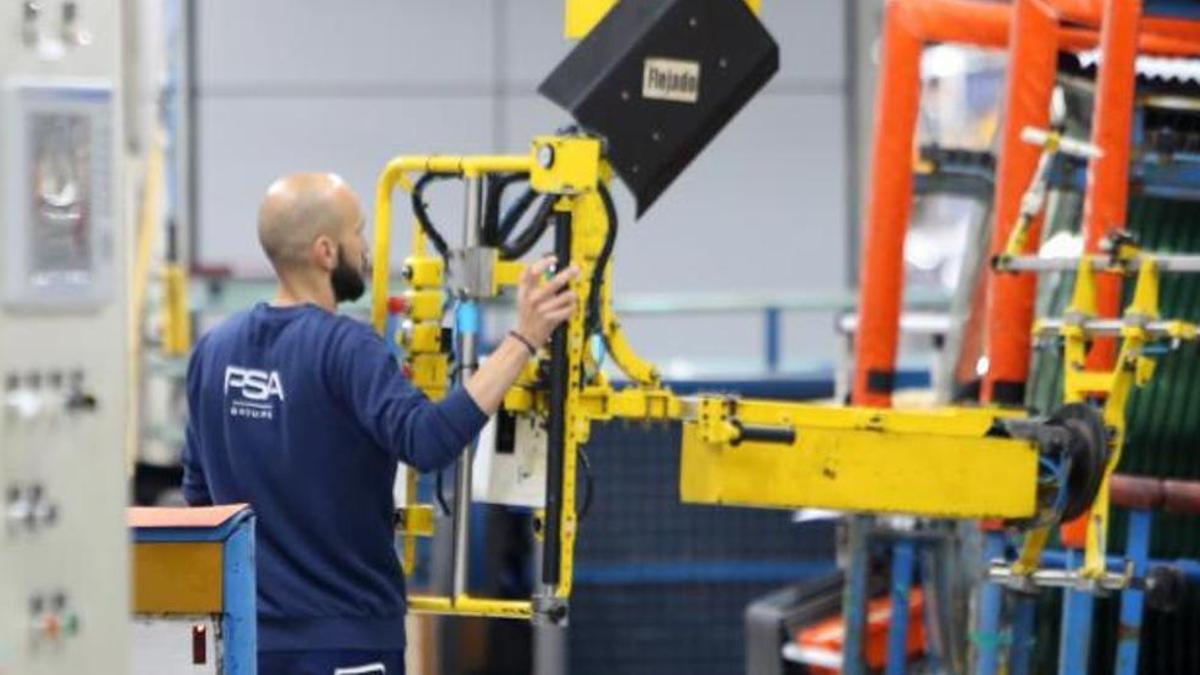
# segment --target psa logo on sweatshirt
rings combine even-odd
[[[284,390],[278,372],[233,366],[228,366],[225,371],[224,382],[224,393],[228,397],[232,391],[234,395],[230,409],[230,416],[256,419],[274,419],[274,398],[282,402],[285,398]]]

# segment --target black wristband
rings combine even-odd
[[[514,338],[524,345],[529,352],[531,356],[536,356],[537,351],[536,348],[531,341],[516,331],[514,330],[509,330],[508,335]]]

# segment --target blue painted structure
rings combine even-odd
[[[999,667],[999,655],[1002,638],[1000,630],[1004,591],[1003,587],[997,584],[985,583],[980,594],[976,634],[971,637],[976,646],[976,656],[975,671],[976,675],[995,675]],[[984,565],[1004,557],[1006,538],[1003,531],[987,531],[984,536]]]
[[[248,507],[214,528],[200,527],[151,527],[133,528],[134,543],[223,543],[223,580],[222,599],[223,611],[218,617],[223,644],[221,649],[222,671],[225,675],[257,675],[257,630],[255,552],[255,515]]]
[[[1072,675],[1088,672],[1095,598],[1090,592],[1067,589],[1064,594],[1061,625],[1062,629],[1062,638],[1060,642],[1059,673],[1063,675]],[[1077,569],[1082,562],[1083,552],[1075,549],[1067,549],[1065,565],[1067,569]]]
[[[888,635],[886,675],[904,675],[907,669],[907,650],[910,598],[915,564],[916,542],[910,538],[902,538],[893,545],[891,602],[892,606],[892,619]]]
[[[1121,595],[1116,675],[1137,675],[1141,630],[1143,620],[1144,592],[1140,587],[1132,586],[1123,591]],[[1150,535],[1152,516],[1152,512],[1145,509],[1137,509],[1130,512],[1125,555],[1133,564],[1132,573],[1136,579],[1144,579],[1148,571]]]

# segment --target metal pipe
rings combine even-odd
[[[542,593],[547,600],[552,597],[560,580],[563,473],[566,445],[566,404],[569,382],[568,326],[564,324],[556,328],[551,338],[551,356],[549,366],[549,385],[547,447],[546,501],[542,559]],[[571,222],[569,213],[555,213],[555,247],[558,269],[564,269],[571,264]]]
[[[910,539],[900,539],[893,547],[892,586],[891,591],[892,613],[887,645],[886,675],[903,675],[907,671],[908,641],[910,610],[910,599],[915,559],[915,542]]]
[[[777,373],[780,368],[780,362],[781,342],[780,338],[781,328],[781,310],[776,307],[769,307],[764,311],[765,359],[765,368],[768,373]]]
[[[1141,588],[1135,585],[1121,592],[1116,673],[1120,675],[1136,675],[1138,668],[1139,652],[1145,594]],[[1125,555],[1132,560],[1134,578],[1144,579],[1148,571],[1149,548],[1152,512],[1144,509],[1137,509],[1130,512]]]
[[[976,618],[975,659],[975,674],[980,675],[994,675],[999,670],[1000,623],[1003,600],[1003,588],[997,584],[984,584],[981,590]],[[984,562],[1004,556],[1005,536],[1003,531],[994,530],[984,533]]]
[[[849,515],[845,520],[847,561],[846,568],[846,581],[843,591],[842,612],[844,624],[844,633],[842,661],[842,672],[846,675],[866,675],[865,651],[867,616],[869,596],[870,556],[869,538],[873,520],[869,515]]]
[[[1082,329],[1089,334],[1100,336],[1119,336],[1126,323],[1121,319],[1087,319],[1082,322]],[[1156,320],[1147,322],[1142,326],[1151,337],[1169,337],[1173,329],[1178,326],[1178,322],[1172,321]],[[1044,336],[1057,336],[1066,322],[1062,319],[1042,319],[1038,325],[1038,334]]]
[[[1078,269],[1080,258],[1066,256],[1058,257],[1015,256],[998,258],[993,262],[996,270],[1002,272],[1073,272]],[[1172,254],[1156,255],[1150,255],[1160,272],[1200,273],[1200,255]],[[1092,269],[1098,271],[1134,271],[1140,269],[1144,258],[1134,258],[1127,261],[1122,261],[1113,266],[1103,255],[1088,259]]]
[[[1082,224],[1086,253],[1098,253],[1103,240],[1113,228],[1122,227],[1127,222],[1130,187],[1130,165],[1137,79],[1135,66],[1139,48],[1139,28],[1144,0],[1102,0],[1101,7],[1099,66],[1096,75],[1096,90],[1091,129],[1091,141],[1104,154],[1089,161]],[[1120,316],[1121,279],[1106,275],[1095,280],[1095,309],[1100,318]],[[1088,368],[1109,370],[1115,365],[1118,351],[1116,339],[1102,338],[1094,341],[1086,356]]]
[[[455,504],[453,519],[453,596],[464,596],[467,590],[469,526],[472,478],[472,452],[469,446],[458,460],[456,479]],[[466,382],[474,373],[477,368],[478,318],[478,307],[473,298],[464,298],[459,305],[456,320],[460,341],[459,357],[460,361],[459,380],[460,385]],[[464,227],[464,248],[468,250],[478,245],[482,220],[483,178],[471,177],[466,180],[466,197]]]
[[[1177,570],[1188,583],[1200,584],[1200,563],[1190,559],[1160,559],[1152,558],[1147,561],[1148,568],[1168,567]],[[1067,567],[1067,552],[1059,549],[1048,549],[1043,552],[1041,564],[1044,568],[1053,569],[1059,569]],[[1124,556],[1108,555],[1106,561],[1108,570],[1115,572],[1124,572],[1129,562]]]
[[[1037,604],[1036,598],[1018,594],[1014,598],[1012,636],[1008,671],[1010,675],[1029,675],[1032,671],[1033,650],[1036,643],[1036,637],[1035,628]]]
[[[1060,675],[1070,675],[1088,672],[1093,620],[1094,595],[1085,591],[1067,589],[1064,594],[1061,629],[1059,671]],[[1067,569],[1075,569],[1082,559],[1083,553],[1072,549],[1067,549]]]
[[[732,445],[736,446],[743,442],[775,443],[786,445],[795,444],[796,432],[794,427],[778,427],[762,425],[744,425],[737,421],[733,422],[739,433]]]

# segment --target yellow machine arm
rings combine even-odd
[[[410,597],[413,611],[563,621],[572,586],[574,543],[579,530],[576,509],[576,458],[594,423],[613,419],[672,420],[683,423],[680,493],[685,502],[776,508],[816,507],[961,518],[1002,518],[1016,523],[1045,525],[1083,512],[1096,492],[1064,498],[1068,477],[1052,469],[1072,464],[1067,459],[1090,455],[1091,462],[1074,462],[1074,467],[1103,467],[1108,454],[1105,439],[1059,420],[1030,419],[1013,412],[977,409],[904,411],[826,406],[712,396],[682,398],[663,385],[657,369],[633,351],[612,308],[610,268],[616,220],[607,187],[611,174],[597,138],[579,135],[537,137],[528,156],[405,157],[389,163],[378,183],[372,321],[382,332],[388,319],[393,192],[397,186],[415,198],[413,204],[423,211],[417,187],[434,175],[463,180],[469,196],[464,246],[429,250],[438,235],[420,212],[413,228],[413,251],[402,271],[407,322],[396,334],[415,385],[436,400],[451,388],[451,347],[442,337],[442,321],[451,300],[459,303],[458,330],[466,341],[472,329],[460,307],[495,298],[514,286],[523,267],[501,243],[480,234],[487,229],[486,185],[513,175],[527,177],[532,194],[547,201],[545,230],[552,230],[559,261],[576,265],[582,270],[572,289],[585,301],[504,398],[504,413],[533,420],[548,428],[546,506],[539,515],[543,532],[542,588],[529,600],[474,598],[459,584],[451,595]],[[398,522],[405,535],[406,570],[413,570],[414,537],[432,534],[432,506],[415,503],[415,476],[409,476],[409,496]],[[614,386],[592,356],[597,339],[629,382]],[[464,523],[469,499],[464,493],[456,502],[456,535]],[[459,466],[468,476],[457,488],[469,492],[469,458]],[[465,551],[455,548],[456,573],[465,563]],[[475,357],[459,354],[465,368]]]

